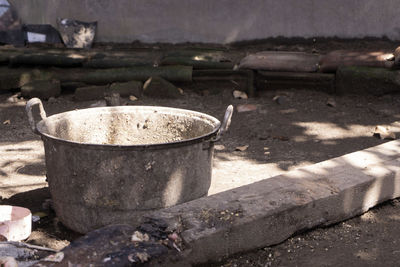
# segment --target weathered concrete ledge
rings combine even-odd
[[[361,214],[377,204],[389,199],[400,197],[400,139],[374,147],[329,160],[248,185],[159,211],[147,214],[153,222],[161,222],[161,231],[150,223],[145,223],[137,227],[137,231],[147,231],[165,234],[164,240],[149,241],[133,244],[131,238],[136,228],[125,225],[113,225],[96,230],[77,240],[62,251],[65,255],[64,260],[58,264],[51,263],[46,265],[57,266],[67,266],[65,262],[101,266],[112,262],[119,266],[124,266],[138,260],[151,266],[186,266],[213,261],[232,254],[279,243],[296,233],[319,226],[332,224]],[[168,233],[177,233],[183,242],[183,247],[162,247],[166,240],[170,244],[171,240],[165,239]],[[140,257],[141,250],[147,253],[146,258]]]
[[[400,141],[396,140],[371,148],[332,159],[252,184],[193,201],[154,213],[153,217],[162,218],[169,222],[172,227],[183,226],[183,230],[180,234],[186,244],[186,248],[183,252],[185,259],[192,263],[200,263],[219,259],[232,254],[279,243],[297,232],[323,225],[327,225],[341,221],[362,213],[381,202],[400,196]]]

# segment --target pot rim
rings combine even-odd
[[[213,116],[199,112],[185,109],[168,107],[158,106],[118,106],[116,107],[97,107],[74,110],[55,114],[43,119],[37,123],[37,129],[43,140],[47,139],[53,141],[71,146],[78,146],[87,149],[110,150],[137,150],[160,149],[184,146],[192,144],[199,143],[210,140],[215,136],[216,136],[221,126],[221,122]],[[122,112],[126,110],[131,112],[135,110],[143,110],[168,113],[181,114],[189,114],[195,117],[211,121],[213,125],[213,130],[206,134],[192,138],[172,142],[164,143],[145,144],[137,145],[100,144],[90,143],[85,143],[63,139],[44,132],[43,127],[46,122],[61,119],[69,114],[93,112],[97,113],[107,111],[109,112],[114,110],[116,112]]]

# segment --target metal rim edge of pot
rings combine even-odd
[[[167,147],[179,147],[195,143],[208,142],[206,141],[213,142],[218,141],[221,135],[226,131],[229,126],[233,110],[232,105],[228,106],[227,110],[226,110],[223,123],[214,117],[207,114],[190,110],[169,107],[149,106],[130,106],[108,107],[89,108],[70,111],[60,113],[47,117],[41,101],[37,98],[30,99],[25,107],[28,114],[28,118],[33,132],[39,135],[44,139],[48,139],[57,142],[66,144],[72,146],[78,146],[86,149],[115,150],[142,150],[163,149]],[[52,119],[79,112],[92,112],[96,111],[117,109],[119,110],[128,109],[132,110],[132,108],[139,109],[137,108],[152,110],[165,110],[185,113],[189,113],[196,116],[205,118],[216,123],[211,132],[204,135],[193,138],[172,142],[156,144],[136,145],[124,145],[102,144],[84,143],[62,139],[43,132],[41,129],[46,120]],[[38,104],[42,120],[35,124],[32,114],[32,106]]]

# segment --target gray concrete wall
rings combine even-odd
[[[135,40],[146,42],[168,42],[172,43],[189,42],[221,43],[281,36],[288,37],[327,37],[356,38],[369,36],[374,37],[386,36],[395,40],[400,40],[400,0],[239,0],[8,0],[15,7],[22,21],[31,24],[43,23],[56,24],[56,18],[72,18],[85,21],[98,21],[98,32],[97,41],[106,42],[131,42]]]

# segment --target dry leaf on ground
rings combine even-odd
[[[238,90],[234,90],[233,93],[234,98],[239,99],[248,99],[248,97],[246,93]]]
[[[130,95],[129,98],[130,101],[134,101],[138,100],[138,98],[132,95]]]
[[[249,145],[245,145],[243,146],[237,146],[235,149],[235,151],[246,151],[248,149]]]
[[[386,128],[382,126],[376,126],[374,131],[373,136],[377,137],[383,140],[384,139],[396,139],[396,135],[395,133],[390,131]]]

